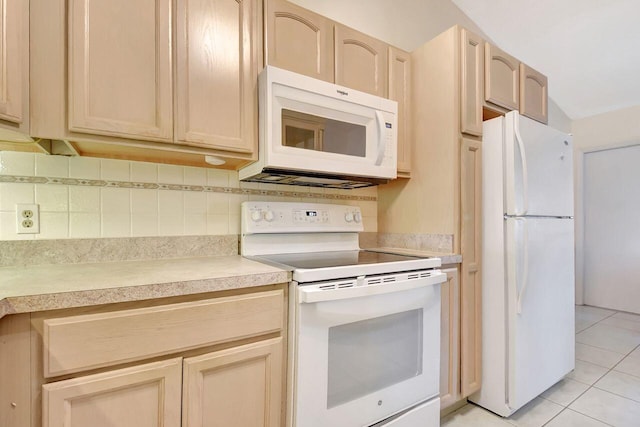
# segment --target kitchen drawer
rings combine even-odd
[[[44,321],[43,332],[44,356],[44,374],[45,378],[134,361],[279,331],[283,328],[284,290],[279,290],[151,307],[48,319]]]

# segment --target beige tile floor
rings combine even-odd
[[[640,427],[640,315],[624,313],[588,306],[576,306],[576,363],[575,370],[558,383],[508,418],[503,418],[472,404],[467,405],[443,419],[441,423],[442,427],[543,427],[593,427],[604,426],[627,427]]]

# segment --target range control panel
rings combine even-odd
[[[241,210],[242,234],[275,233],[326,232],[358,232],[363,231],[362,216],[360,208],[355,206],[313,203],[264,202],[243,202]]]

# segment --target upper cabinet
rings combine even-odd
[[[0,0],[0,52],[0,127],[27,134],[29,130],[29,10],[29,0]]]
[[[509,110],[518,110],[519,106],[519,61],[498,48],[488,43],[485,43],[485,101],[487,102]]]
[[[483,81],[484,69],[483,40],[478,36],[463,28],[460,31],[461,50],[460,59],[461,122],[460,121],[461,132],[477,136],[482,135],[482,124],[483,118],[482,111],[484,82]]]
[[[150,3],[139,1],[121,0],[99,1],[79,0],[69,3],[68,74],[68,116],[70,131],[138,139],[146,139],[171,142],[173,136],[172,119],[171,0],[158,0]]]
[[[176,29],[176,78],[177,124],[176,141],[181,144],[252,153],[256,139],[257,105],[255,90],[259,62],[260,40],[257,29],[258,2],[249,0],[177,0]]]
[[[31,61],[32,113],[31,134],[41,138],[70,141],[80,154],[203,166],[205,154],[217,156],[226,161],[226,167],[233,168],[253,160],[257,154],[257,73],[262,64],[261,3],[255,0],[155,0],[151,2],[140,0],[83,0],[76,1],[53,0],[31,4]]]
[[[266,59],[268,64],[322,80],[330,82],[334,82],[333,27],[333,22],[322,16],[284,0],[267,0],[265,4],[265,22],[266,38],[265,45]]]
[[[398,105],[398,140],[397,155],[398,157],[397,167],[398,177],[409,177],[411,170],[412,148],[412,140],[411,103],[412,88],[411,83],[412,76],[411,69],[411,58],[409,53],[393,47],[389,47],[388,54],[388,85],[389,99],[397,101]]]
[[[342,25],[336,23],[334,27],[335,53],[335,83],[364,92],[383,97],[387,95],[386,85],[387,81],[387,53],[388,45],[374,38]]]
[[[547,77],[521,62],[520,67],[520,111],[523,115],[546,124],[548,121],[548,86]]]

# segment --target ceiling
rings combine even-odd
[[[549,77],[549,95],[564,112],[573,120],[633,106],[640,105],[640,0],[451,0],[502,49]]]

